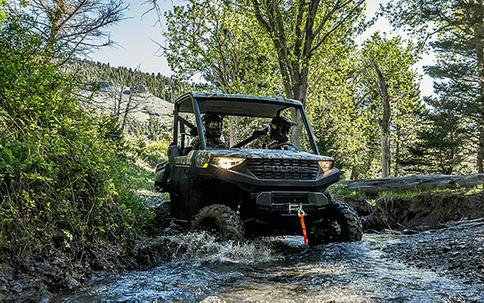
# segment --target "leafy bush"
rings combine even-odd
[[[169,144],[169,142],[167,141],[155,141],[147,144],[144,149],[143,154],[143,159],[148,163],[153,166],[154,166],[158,163],[167,158],[167,152]]]
[[[30,20],[8,17],[0,24],[0,80],[0,158],[0,254],[5,257],[30,253],[34,254],[54,249],[77,251],[82,250],[96,242],[127,239],[143,225],[138,223],[149,219],[148,213],[139,202],[129,196],[128,188],[122,186],[123,162],[125,158],[120,152],[121,148],[105,120],[95,118],[82,111],[78,101],[73,93],[76,83],[73,79],[63,74],[44,50],[42,39],[30,30]]]
[[[168,140],[160,141],[154,141],[146,142],[142,136],[126,136],[124,141],[126,148],[129,152],[130,158],[134,160],[136,159],[140,159],[144,161],[152,167],[164,160],[166,160],[168,147],[170,143]]]

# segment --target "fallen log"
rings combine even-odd
[[[445,188],[457,188],[461,187],[466,188],[473,187],[484,184],[484,174],[476,174],[464,176],[440,175],[412,175],[400,177],[393,177],[376,179],[358,180],[342,182],[344,188],[353,190],[355,189],[367,193],[376,193],[384,191],[418,191],[430,189]]]

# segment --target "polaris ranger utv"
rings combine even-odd
[[[295,100],[242,95],[192,93],[179,96],[174,105],[173,141],[168,150],[168,160],[158,165],[156,170],[155,185],[157,189],[170,194],[170,212],[175,222],[193,229],[215,229],[222,239],[238,241],[249,235],[297,235],[306,234],[310,245],[336,241],[356,241],[362,238],[362,227],[357,213],[349,206],[332,198],[326,191],[327,187],[339,180],[340,172],[333,164],[333,158],[320,155],[301,102]],[[293,139],[297,127],[290,117],[299,117],[298,140]],[[280,137],[273,135],[280,125],[284,126]],[[278,142],[263,143],[274,139]]]

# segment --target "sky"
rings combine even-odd
[[[164,21],[162,17],[161,24],[157,22],[157,15],[153,12],[142,15],[150,9],[150,4],[146,4],[144,0],[134,0],[129,2],[129,6],[125,13],[125,19],[119,23],[110,28],[110,38],[116,42],[114,46],[103,48],[90,54],[90,59],[111,64],[111,66],[123,66],[140,69],[141,71],[159,73],[168,76],[173,74],[166,60],[159,51],[159,43],[163,44]],[[432,95],[433,91],[432,84],[432,79],[423,73],[423,66],[432,64],[434,59],[433,54],[425,54],[416,67],[417,71],[422,77],[420,85],[422,96],[427,96]],[[393,31],[389,22],[384,18],[380,18],[377,22],[356,40],[360,43],[368,38],[375,32],[385,33],[389,37],[400,35],[406,37],[405,33],[397,31]],[[367,18],[372,18],[378,10],[380,4],[388,2],[390,0],[367,0],[367,9],[365,13]],[[179,3],[179,0],[158,0],[163,11],[169,10],[175,2]]]

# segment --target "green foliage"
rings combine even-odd
[[[417,76],[413,68],[417,58],[412,45],[405,46],[400,38],[386,39],[377,34],[366,42],[360,50],[338,35],[331,42],[331,46],[321,48],[319,54],[315,55],[314,69],[310,76],[310,91],[308,98],[307,111],[314,128],[321,153],[333,155],[337,161],[337,165],[345,171],[345,177],[350,179],[374,177],[378,175],[381,167],[379,155],[381,134],[379,124],[382,108],[377,89],[375,72],[369,61],[374,58],[377,62],[386,78],[391,102],[392,118],[391,122],[393,153],[393,164],[396,173],[401,165],[400,160],[406,157],[416,135],[415,130],[420,127],[419,119],[423,106],[419,98]],[[400,168],[399,174],[406,173]]]
[[[388,40],[377,33],[364,43],[359,55],[361,72],[356,80],[359,103],[367,104],[374,115],[374,123],[378,124],[383,118],[383,111],[380,93],[377,83],[378,79],[372,66],[372,61],[377,64],[385,79],[390,106],[390,127],[392,156],[391,163],[391,170],[393,175],[404,175],[409,173],[406,167],[402,166],[402,160],[408,157],[410,148],[414,145],[417,131],[421,128],[421,118],[426,109],[420,97],[417,72],[413,69],[419,58],[416,47],[411,43],[405,44],[399,36]],[[381,131],[378,132],[381,137]]]
[[[145,161],[151,165],[154,166],[162,160],[167,158],[167,152],[170,141],[153,141],[148,143],[144,149],[143,154],[142,156]]]
[[[58,67],[46,58],[42,45],[42,38],[30,30],[35,23],[29,18],[8,16],[0,26],[0,56],[2,60],[0,67],[0,142],[0,250],[3,256],[44,252],[51,249],[68,249],[76,252],[90,246],[95,242],[126,239],[143,227],[140,223],[149,219],[141,204],[129,196],[128,189],[122,187],[125,170],[121,169],[123,160],[117,141],[113,140],[113,131],[105,121],[87,116],[81,109],[72,92],[76,82],[59,71]]]
[[[443,111],[435,113],[428,113],[425,117],[425,122],[423,126],[417,133],[417,140],[409,149],[411,157],[401,162],[406,166],[411,167],[413,171],[429,173],[434,173],[453,174],[457,172],[464,173],[471,173],[467,167],[468,153],[465,147],[469,145],[468,137],[466,134],[466,128],[462,126],[461,118],[450,111],[446,112]]]
[[[468,1],[446,0],[427,1],[413,0],[394,0],[384,7],[384,12],[395,26],[402,27],[421,39],[421,43],[430,46],[436,56],[437,61],[435,65],[426,67],[426,71],[434,80],[434,90],[438,97],[431,100],[431,105],[436,116],[440,115],[444,116],[449,112],[460,118],[457,128],[465,128],[465,132],[470,139],[465,148],[469,150],[474,150],[474,163],[469,163],[468,168],[475,171],[484,172],[484,48],[484,5],[482,1]],[[436,133],[446,131],[437,127],[443,126],[442,123],[433,125],[437,128],[431,132]],[[428,138],[426,145],[432,145],[433,138]],[[445,146],[447,137],[443,137],[441,143]]]
[[[130,136],[126,136],[126,149],[130,152],[131,157],[134,161],[138,159],[144,161],[148,164],[153,167],[157,164],[163,160],[167,158],[167,152],[170,141],[166,140],[158,141],[147,141],[142,137]]]
[[[176,6],[170,11],[166,13],[168,46],[164,50],[171,68],[186,79],[198,74],[220,91],[228,93],[274,94],[282,88],[277,71],[277,64],[276,57],[271,56],[272,48],[270,40],[262,35],[254,16],[241,9],[239,5],[231,2],[220,0],[215,1],[199,0],[190,0],[185,6]]]
[[[0,0],[0,23],[4,20],[6,16],[6,12],[5,12],[4,8],[6,4],[6,1],[4,0]]]
[[[356,49],[347,43],[339,37],[335,37],[330,46],[322,48],[315,58],[314,69],[310,76],[310,91],[308,97],[307,111],[318,141],[320,152],[334,156],[337,162],[337,166],[345,170],[350,170],[367,165],[367,160],[371,160],[371,138],[375,131],[376,123],[371,108],[360,106],[355,98],[356,86],[351,80],[356,68],[354,64]]]
[[[154,172],[150,172],[133,164],[132,162],[126,161],[120,161],[111,167],[111,175],[110,175],[116,185],[117,194],[116,201],[129,218],[135,218],[132,222],[138,226],[138,232],[144,233],[146,228],[154,221],[154,210],[146,206],[136,193],[139,190],[153,190],[153,186]]]

